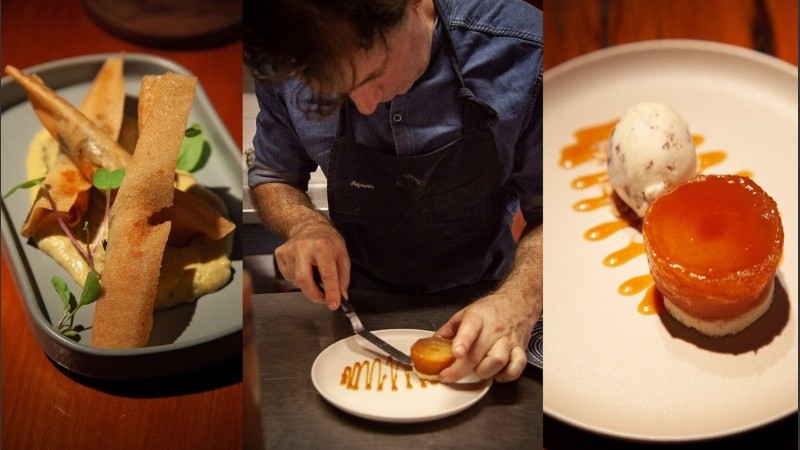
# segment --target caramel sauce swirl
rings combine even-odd
[[[590,161],[595,161],[605,164],[605,154],[610,136],[618,120],[618,119],[583,128],[573,132],[576,142],[562,148],[559,162],[559,166],[565,169],[572,169]],[[645,292],[636,310],[643,315],[654,315],[664,311],[663,300],[655,286],[651,275],[648,273],[627,279],[618,287],[618,294],[625,296],[632,296]],[[601,195],[580,200],[572,205],[573,210],[579,212],[589,212],[611,205],[610,191],[607,187],[608,175],[605,170],[580,176],[572,180],[570,187],[576,190],[584,190],[593,186],[601,186]],[[603,266],[614,268],[621,266],[644,254],[644,244],[632,239],[627,246],[609,253],[602,261]],[[582,235],[586,241],[600,241],[619,231],[629,228],[639,231],[629,221],[619,218],[617,220],[601,223],[590,228]],[[698,170],[701,172],[726,160],[728,154],[722,150],[711,150],[702,153],[698,152]],[[696,134],[691,136],[696,149],[706,140],[702,135]],[[736,173],[741,176],[752,177],[752,172],[745,170]]]
[[[361,389],[362,381],[365,390],[372,390],[374,385],[376,392],[383,392],[386,380],[390,381],[390,387],[391,391],[398,391],[398,379],[400,370],[404,371],[406,383],[405,386],[407,391],[415,388],[412,379],[416,379],[421,388],[426,388],[429,384],[434,385],[439,383],[436,381],[430,381],[423,380],[414,375],[412,371],[400,365],[390,356],[385,360],[377,356],[371,360],[366,359],[361,361],[356,362],[351,365],[345,366],[341,374],[340,385],[345,387],[349,390],[357,391]]]

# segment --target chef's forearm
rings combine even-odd
[[[272,231],[286,239],[290,238],[298,233],[302,229],[310,225],[316,224],[332,226],[326,217],[315,208],[306,193],[290,185],[282,183],[265,183],[257,186],[251,190],[252,199],[261,220],[264,225]]]
[[[534,313],[537,318],[541,316],[543,308],[542,292],[543,264],[543,225],[534,226],[529,224],[523,232],[517,246],[515,257],[510,272],[498,289],[498,292],[503,292],[519,301],[527,311]]]

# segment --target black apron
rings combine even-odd
[[[462,136],[445,146],[419,156],[396,156],[393,148],[388,152],[356,143],[348,116],[350,100],[340,111],[339,130],[331,145],[328,179],[328,201],[330,217],[345,240],[352,264],[350,287],[419,292],[430,292],[476,282],[486,273],[498,273],[499,264],[506,270],[511,258],[501,252],[489,252],[496,239],[512,240],[500,177],[501,173],[495,141],[490,127],[499,119],[496,111],[479,99],[465,86],[446,21],[440,15],[449,56],[459,87],[457,96],[462,106]]]

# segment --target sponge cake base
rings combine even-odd
[[[726,320],[705,320],[689,315],[674,304],[666,297],[663,298],[665,308],[674,318],[685,325],[695,329],[703,334],[714,337],[719,337],[740,332],[754,322],[768,310],[772,302],[774,291],[774,278],[768,288],[764,290],[763,294],[754,307],[739,316]]]
[[[416,368],[412,368],[413,371],[418,378],[422,380],[431,381],[437,381],[440,379],[439,378],[438,374],[425,374],[421,372],[419,372]]]

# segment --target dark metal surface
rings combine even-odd
[[[266,448],[384,449],[389,448],[474,448],[533,449],[542,447],[542,371],[529,364],[520,379],[511,383],[494,383],[485,397],[473,406],[456,415],[434,421],[414,424],[394,424],[377,422],[356,417],[339,410],[321,397],[312,384],[311,367],[318,354],[330,345],[353,334],[350,324],[343,315],[307,300],[301,293],[257,294],[252,299],[255,336],[260,367],[262,421]],[[454,313],[486,290],[486,286],[478,286],[435,295],[395,296],[373,291],[351,291],[350,298],[365,327],[372,330],[404,328],[435,330]]]

